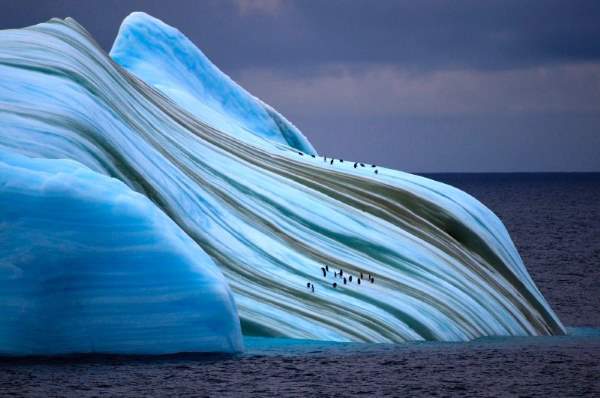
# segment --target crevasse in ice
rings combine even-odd
[[[250,334],[345,341],[397,342],[411,340],[464,340],[493,335],[539,335],[564,333],[564,328],[531,279],[503,224],[491,211],[466,193],[444,184],[410,174],[369,165],[354,167],[354,162],[314,157],[255,127],[269,125],[254,116],[245,100],[232,107],[222,105],[243,91],[228,79],[211,86],[216,68],[205,71],[194,66],[200,52],[177,32],[177,40],[164,40],[175,30],[141,13],[127,19],[119,34],[138,33],[126,39],[119,37],[112,51],[116,64],[95,43],[88,33],[72,19],[52,21],[24,29],[0,32],[0,150],[28,157],[75,160],[99,175],[116,178],[154,203],[219,266],[233,293],[243,331]],[[354,280],[345,284],[333,274],[341,269]],[[174,65],[157,71],[147,69],[152,65]],[[375,277],[375,283],[367,282],[368,273]],[[355,281],[361,274],[365,277],[359,286]],[[314,283],[314,293],[305,286]],[[324,265],[331,270],[323,277]]]

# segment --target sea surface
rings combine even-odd
[[[531,275],[568,330],[568,336],[527,338],[485,338],[466,343],[355,344],[279,339],[248,338],[245,343],[248,351],[238,356],[204,355],[182,355],[166,357],[136,357],[92,356],[55,359],[0,360],[0,396],[172,396],[242,397],[249,396],[315,396],[332,397],[355,396],[433,396],[600,397],[600,174],[438,174],[427,176],[461,188],[476,197],[493,210],[505,223]]]

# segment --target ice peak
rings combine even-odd
[[[181,107],[214,127],[239,139],[258,145],[265,145],[264,140],[284,144],[310,154],[316,153],[313,147],[297,128],[276,111],[248,92],[215,66],[205,54],[199,49],[180,31],[149,15],[142,12],[134,12],[124,19],[110,54],[113,60],[132,73],[171,98]]]

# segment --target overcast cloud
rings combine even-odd
[[[357,1],[213,0],[203,1],[20,1],[0,5],[0,28],[23,27],[55,17],[72,16],[85,26],[108,51],[122,19],[133,10],[145,11],[180,29],[197,44],[218,66],[254,94],[277,108],[304,132],[320,152],[344,158],[367,161],[415,172],[454,171],[600,171],[600,1],[506,1]]]

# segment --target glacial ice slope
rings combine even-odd
[[[299,153],[288,146],[258,137],[260,144],[251,144],[202,121],[115,64],[72,19],[56,20],[25,29],[0,32],[0,149],[37,157],[74,159],[99,173],[119,179],[154,202],[213,258],[222,270],[234,294],[243,329],[246,333],[344,341],[466,340],[488,335],[535,335],[564,333],[563,327],[530,278],[504,226],[495,215],[469,195],[441,183],[405,173],[379,168],[363,167]],[[333,271],[341,269],[354,276],[354,282],[333,288]],[[376,283],[355,283],[359,272],[375,274]],[[323,279],[320,268],[327,263],[331,272]],[[315,283],[314,294],[305,288],[308,281]]]
[[[250,94],[217,68],[188,38],[176,29],[142,12],[134,12],[123,21],[110,53],[113,60],[132,73],[165,94],[179,105],[206,123],[254,145],[259,145],[263,140],[256,140],[255,136],[286,144],[301,151],[311,154],[316,154],[314,148],[298,129],[275,110]]]
[[[232,352],[243,349],[238,316],[230,290],[218,267],[180,228],[144,196],[134,192],[120,181],[94,172],[71,160],[34,159],[0,152],[0,355],[39,355],[79,353],[159,354],[198,351]]]

